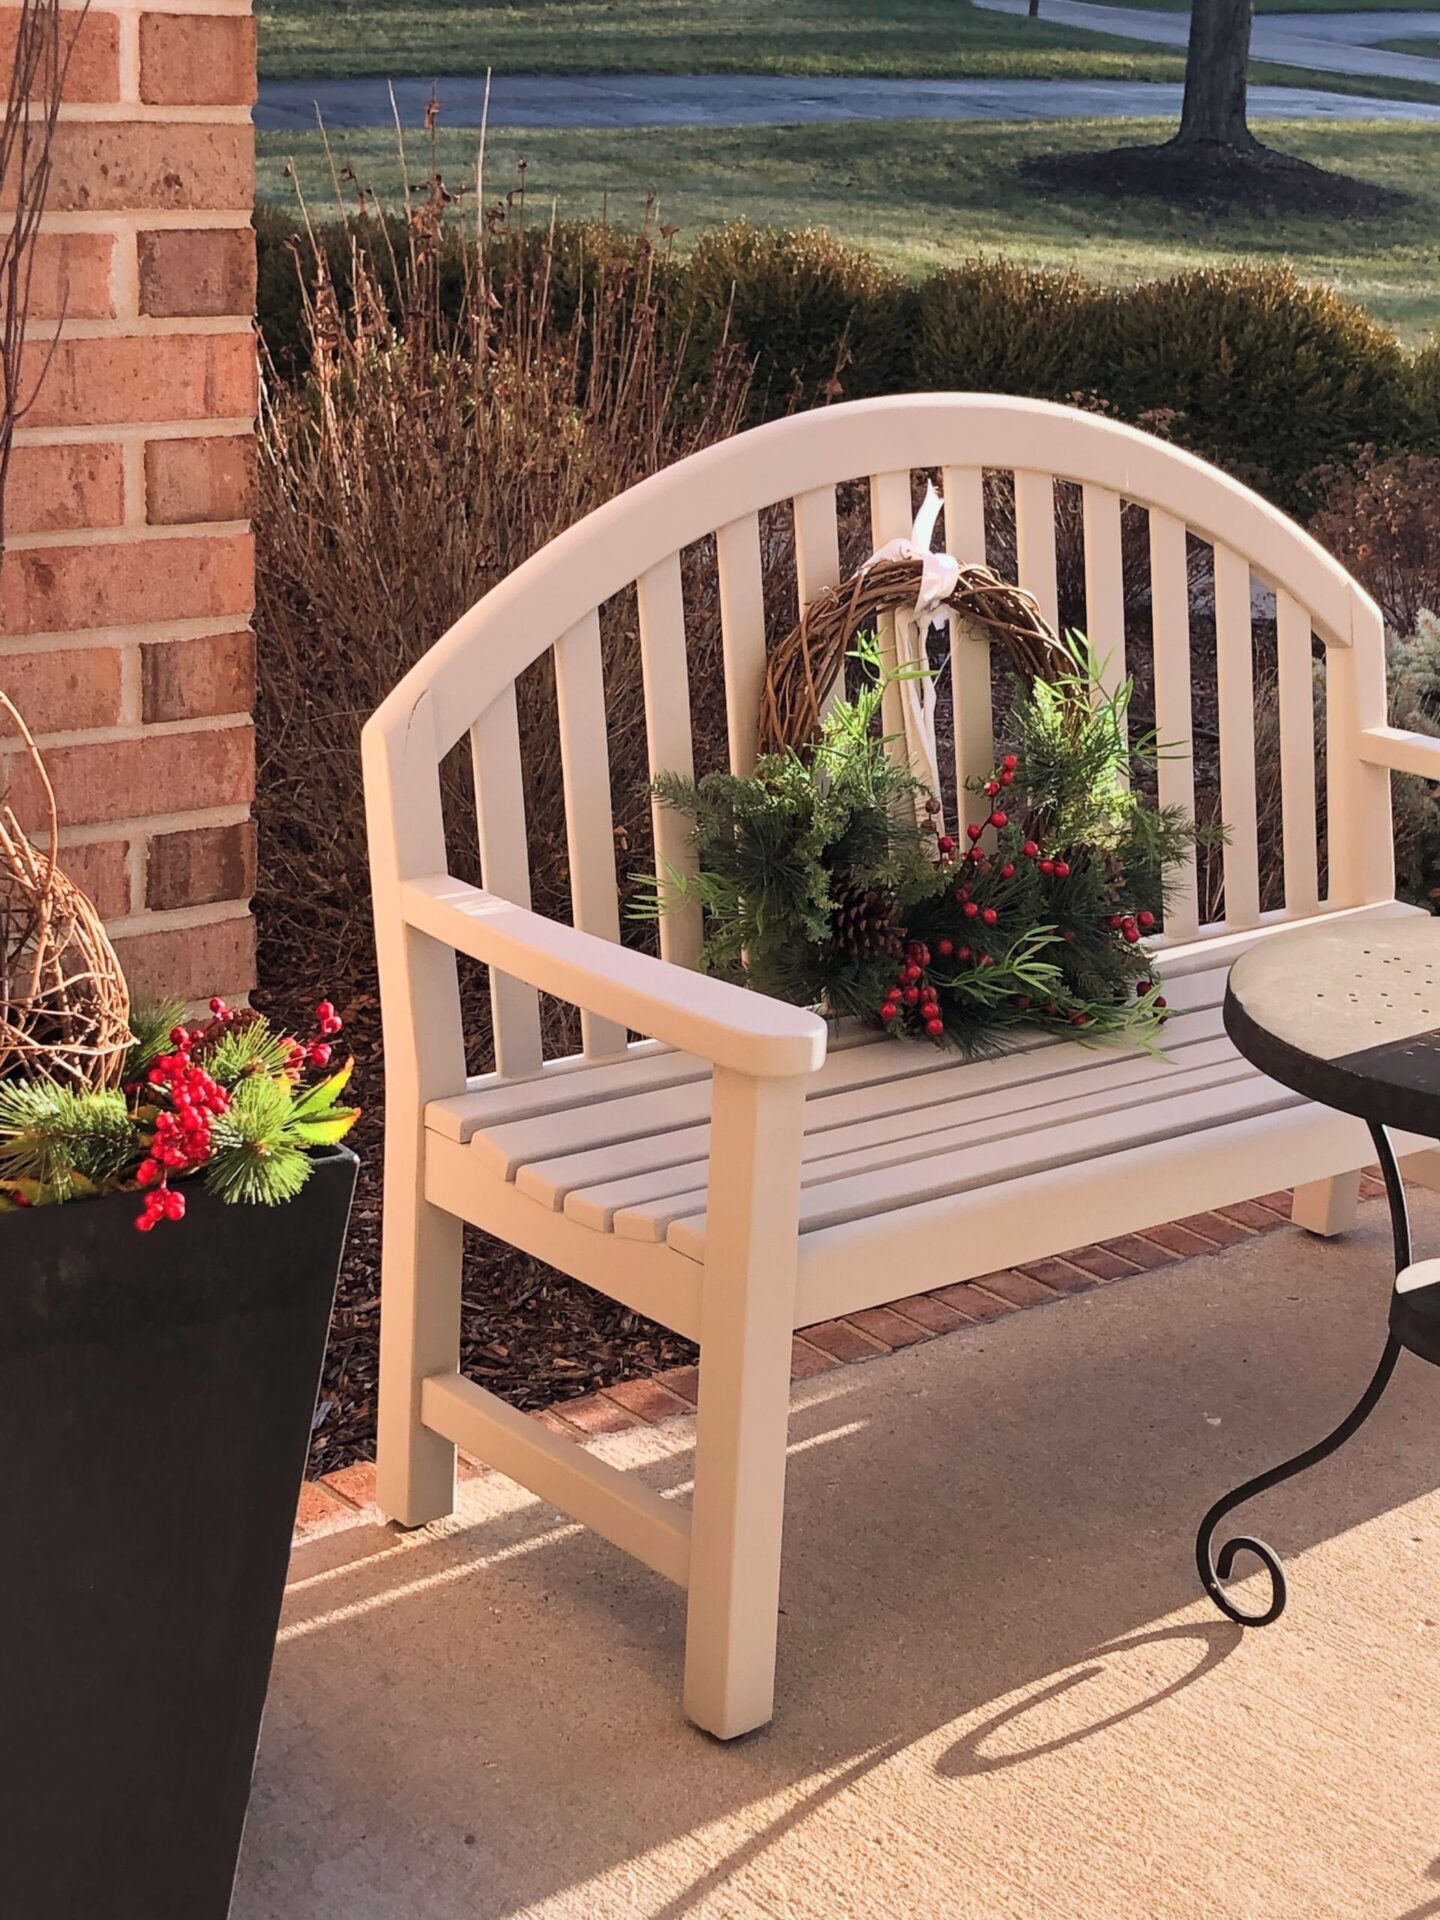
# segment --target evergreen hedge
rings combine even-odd
[[[1413,356],[1360,307],[1284,268],[1201,269],[1124,288],[1100,288],[1073,272],[1030,269],[1001,258],[972,260],[913,285],[822,230],[781,231],[738,222],[703,233],[688,258],[595,223],[564,225],[551,261],[553,310],[563,323],[599,262],[622,259],[652,276],[668,328],[687,341],[687,375],[702,380],[722,342],[734,343],[756,364],[751,414],[758,419],[835,397],[855,398],[900,391],[985,390],[1089,404],[1164,433],[1247,480],[1293,512],[1311,504],[1309,477],[1319,468],[1352,463],[1359,450],[1440,452],[1440,339]],[[288,376],[304,369],[297,263],[313,281],[313,248],[288,217],[267,208],[257,214],[260,327],[277,368]],[[349,279],[353,234],[334,224],[315,229],[330,275],[343,289]],[[452,232],[440,250],[441,303],[459,312],[464,268],[460,239]],[[375,220],[367,231],[372,255],[405,243],[405,222]]]

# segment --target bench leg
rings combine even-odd
[[[1361,1174],[1359,1170],[1296,1186],[1293,1194],[1292,1217],[1295,1224],[1316,1235],[1330,1237],[1346,1232],[1355,1225]]]
[[[420,1417],[421,1384],[428,1374],[458,1371],[463,1223],[425,1201],[421,1192],[423,1141],[411,1152],[397,1151],[387,1140],[382,1259],[382,1293],[377,1428],[377,1502],[383,1512],[406,1527],[420,1526],[451,1513],[454,1503],[456,1452],[455,1445],[422,1425]]]
[[[772,1715],[796,1271],[799,1173],[804,1081],[757,1081],[717,1069],[714,1075],[710,1187],[701,1314],[700,1389],[688,1583],[684,1709],[697,1725],[724,1740],[764,1725]]]

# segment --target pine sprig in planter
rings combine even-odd
[[[640,911],[655,914],[684,899],[703,907],[705,970],[775,996],[975,1051],[994,1044],[1008,1029],[1038,1025],[1149,1042],[1164,1019],[1165,1003],[1142,940],[1163,920],[1165,872],[1190,856],[1198,835],[1187,815],[1146,805],[1137,788],[1162,751],[1153,734],[1127,738],[1128,683],[1098,700],[1096,665],[1084,640],[1072,636],[1051,679],[1019,683],[1002,736],[1008,746],[991,776],[973,788],[990,810],[957,841],[938,829],[939,802],[895,759],[877,724],[887,679],[872,641],[859,647],[863,684],[855,699],[833,705],[813,747],[766,754],[748,779],[713,773],[696,782],[667,776],[655,783],[659,798],[693,819],[697,872],[652,883]]]
[[[133,1037],[119,1088],[78,1091],[45,1079],[15,1078],[0,1081],[0,1211],[59,1204],[131,1189],[144,1196],[134,1224],[142,1231],[184,1217],[187,1199],[179,1183],[195,1175],[225,1203],[275,1205],[295,1197],[311,1174],[313,1151],[339,1143],[360,1113],[339,1103],[351,1073],[350,1063],[307,1084],[306,1071],[329,1067],[332,1038],[343,1024],[328,1000],[316,1006],[316,1035],[307,1041],[273,1031],[262,1015],[214,1000],[209,1022],[187,1024],[178,1003],[131,1016]]]

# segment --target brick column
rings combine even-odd
[[[137,994],[238,995],[254,984],[254,943],[248,903],[254,880],[252,693],[254,676],[252,510],[255,403],[253,172],[254,25],[245,0],[95,0],[78,33],[62,117],[27,352],[41,365],[62,310],[61,337],[34,411],[18,434],[9,497],[9,548],[0,577],[0,678],[39,737],[60,804],[64,865],[98,900]],[[25,818],[34,813],[25,773],[11,762],[12,798]],[[15,14],[0,3],[1,57],[13,42]]]

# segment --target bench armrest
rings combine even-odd
[[[1362,729],[1360,737],[1361,758],[1368,763],[1431,780],[1440,781],[1440,738],[1385,725]]]
[[[445,874],[404,882],[399,890],[405,923],[472,958],[580,1008],[709,1060],[714,1065],[757,1078],[800,1076],[818,1069],[826,1054],[827,1029],[818,1015],[653,957],[549,919]]]

